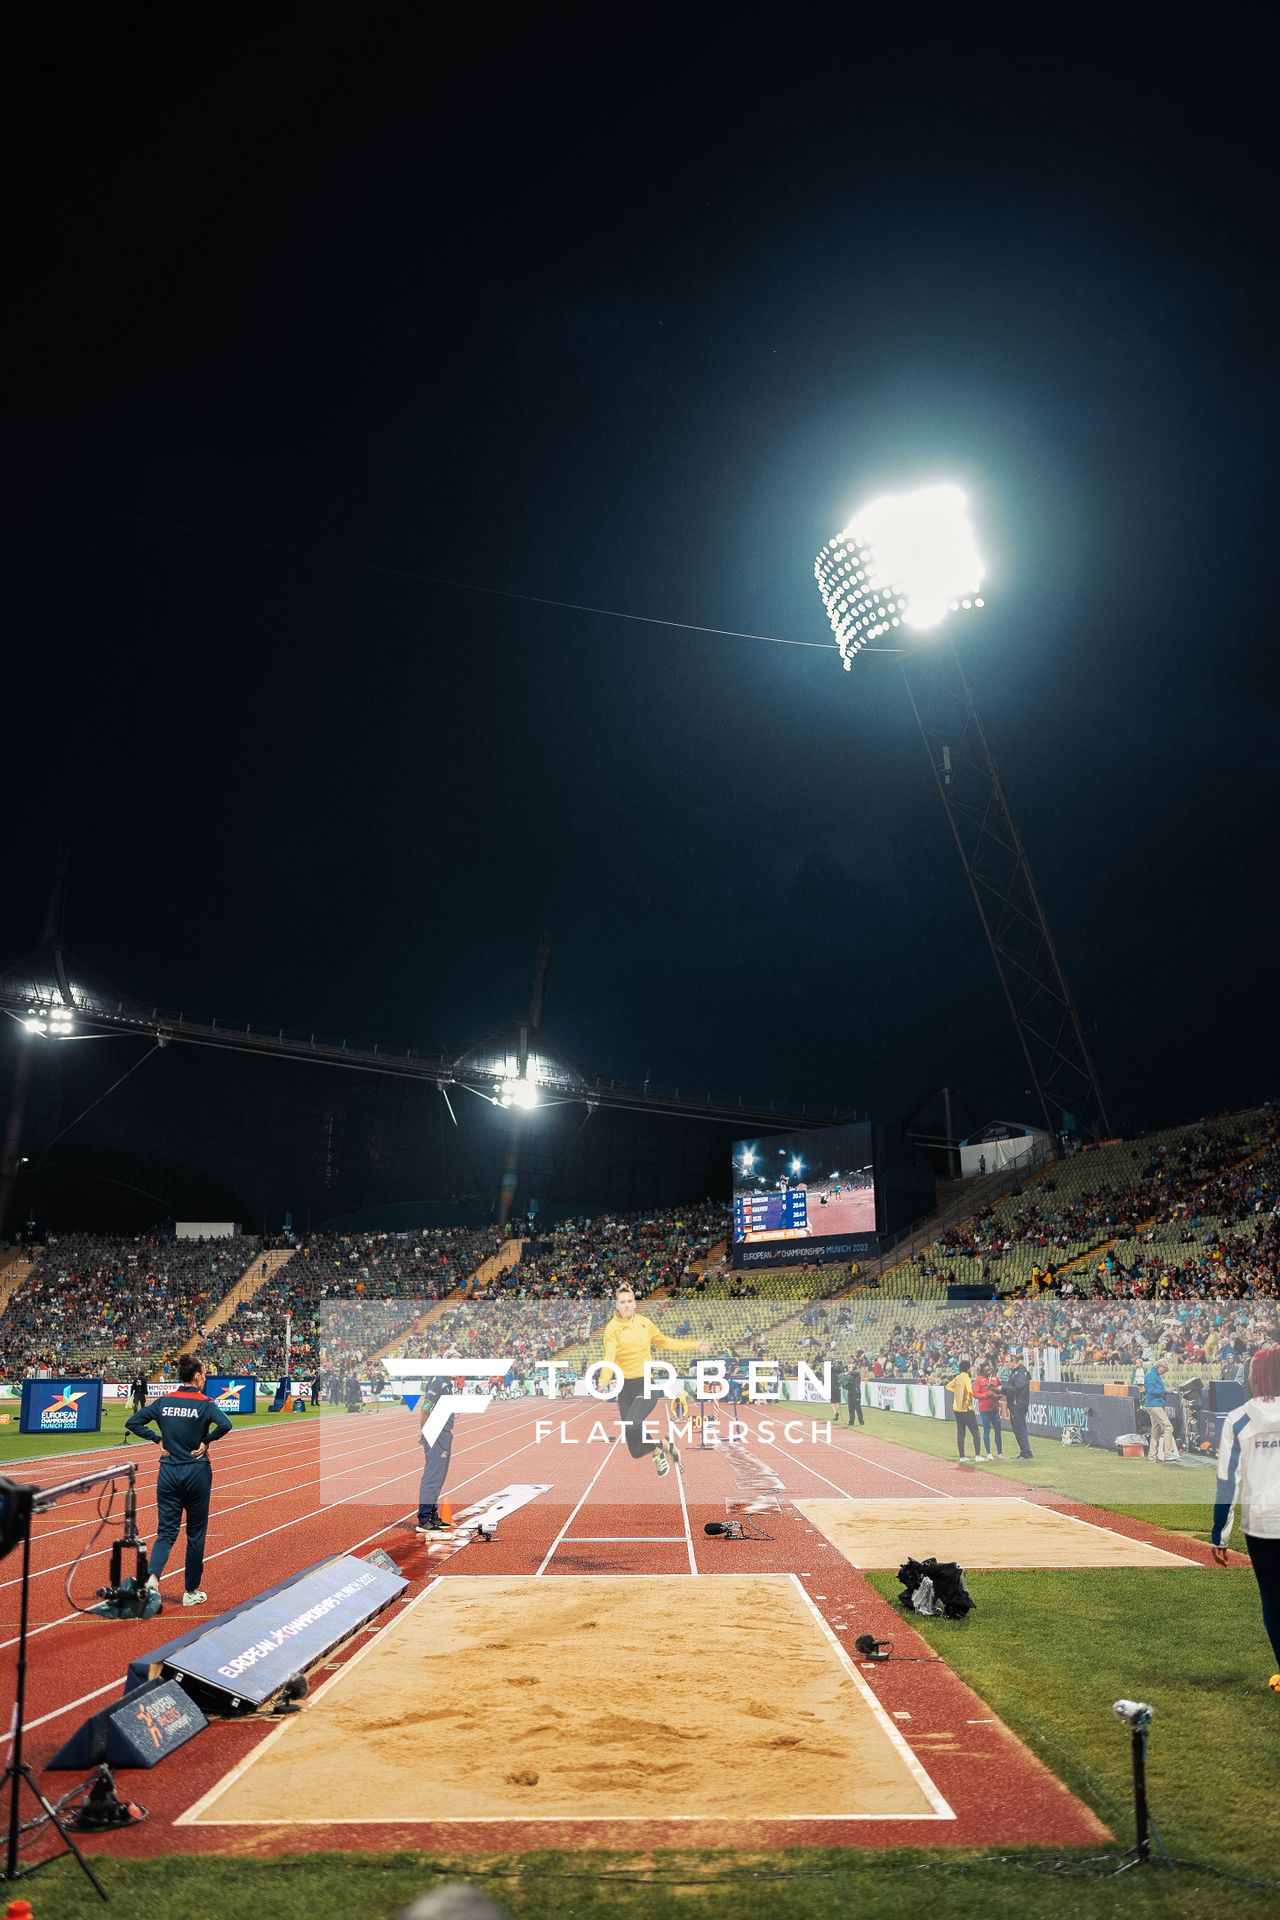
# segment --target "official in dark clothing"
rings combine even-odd
[[[1030,1376],[1025,1366],[1019,1361],[1010,1372],[1004,1386],[1005,1396],[1009,1410],[1010,1426],[1018,1445],[1020,1458],[1029,1459],[1033,1457],[1028,1438],[1026,1422],[1030,1388]]]
[[[448,1525],[439,1514],[438,1503],[444,1488],[451,1460],[454,1422],[454,1415],[450,1413],[439,1433],[429,1442],[426,1437],[425,1426],[440,1397],[452,1389],[452,1381],[437,1379],[427,1383],[417,1410],[422,1420],[424,1429],[421,1441],[424,1457],[424,1466],[420,1482],[416,1531],[423,1535],[448,1532]]]
[[[845,1378],[849,1425],[852,1426],[856,1423],[865,1427],[865,1419],[861,1399],[862,1374],[859,1367],[855,1366],[847,1371]]]
[[[186,1531],[184,1607],[202,1604],[208,1596],[200,1589],[212,1486],[209,1446],[232,1430],[232,1420],[204,1392],[205,1370],[189,1355],[178,1361],[179,1386],[132,1414],[125,1423],[128,1431],[163,1447],[157,1485],[159,1529],[150,1558],[150,1587],[155,1592],[185,1516]]]

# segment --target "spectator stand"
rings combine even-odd
[[[226,1323],[241,1305],[254,1297],[279,1268],[294,1256],[296,1248],[291,1245],[259,1249],[237,1282],[218,1305],[200,1330],[193,1333],[180,1350],[180,1355],[195,1351],[198,1345]]]
[[[178,1240],[167,1233],[118,1237],[80,1233],[54,1236],[51,1232],[37,1260],[11,1294],[0,1316],[0,1372],[15,1379],[44,1367],[65,1370],[72,1366],[91,1377],[126,1377],[137,1369],[151,1374],[173,1358],[194,1329],[200,1328],[237,1279],[257,1242],[253,1237]]]

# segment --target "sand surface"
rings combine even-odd
[[[1200,1564],[1177,1554],[1017,1497],[943,1500],[936,1498],[855,1500],[827,1499],[797,1501],[797,1508],[858,1568],[896,1570],[909,1557],[955,1561],[967,1568],[1001,1569],[1187,1566]]]
[[[823,1629],[792,1576],[781,1575],[445,1578],[402,1614],[189,1817],[197,1824],[508,1819],[833,1818],[948,1818],[950,1812]]]

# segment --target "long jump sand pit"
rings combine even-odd
[[[909,1557],[955,1561],[970,1569],[1045,1569],[1198,1566],[1199,1562],[1022,1498],[935,1499],[825,1499],[797,1501],[798,1510],[857,1568],[895,1570]]]
[[[428,1589],[221,1784],[182,1818],[188,1824],[300,1825],[497,1820],[850,1819],[950,1820],[950,1810],[793,1575],[686,1576],[445,1577]]]

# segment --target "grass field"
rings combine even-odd
[[[1280,1699],[1264,1687],[1272,1665],[1250,1571],[1170,1568],[970,1574],[977,1610],[962,1624],[917,1620],[912,1624],[1037,1755],[1109,1824],[1117,1843],[1094,1858],[1024,1854],[998,1859],[926,1852],[799,1851],[750,1857],[726,1852],[626,1855],[600,1851],[459,1862],[418,1854],[301,1856],[272,1860],[101,1861],[114,1904],[164,1912],[169,1920],[206,1920],[211,1909],[247,1905],[278,1920],[383,1919],[443,1877],[483,1882],[505,1912],[550,1920],[626,1913],[637,1918],[725,1912],[744,1920],[842,1920],[926,1910],[931,1920],[1088,1916],[1263,1916],[1280,1912]],[[1041,1441],[1035,1462],[977,1469],[1206,1537],[1213,1475],[1199,1460],[1166,1468]],[[1155,1707],[1147,1767],[1160,1853],[1173,1858],[1113,1877],[1133,1833],[1129,1735],[1111,1712],[1113,1700],[1143,1698]],[[101,1903],[64,1861],[23,1885],[38,1919],[96,1914]],[[908,1416],[872,1413],[868,1430],[926,1454],[953,1458],[950,1428]],[[707,1765],[732,1765],[709,1727]],[[892,1574],[872,1574],[872,1584],[891,1599],[899,1590]]]
[[[1182,1504],[1202,1498],[1211,1507],[1214,1481],[1213,1464],[1206,1456],[1185,1455],[1173,1464],[1125,1459],[1115,1453],[1092,1447],[1064,1447],[1058,1439],[1032,1437],[1033,1460],[1021,1461],[1008,1430],[1003,1435],[1005,1453],[994,1462],[974,1470],[1018,1484],[1057,1492],[1076,1500],[1111,1507],[1130,1500],[1155,1506],[1167,1502]],[[871,1409],[866,1410],[866,1431],[939,1459],[956,1460],[955,1430],[953,1423]]]
[[[167,1920],[208,1920],[213,1911],[248,1911],[282,1920],[391,1920],[406,1903],[439,1884],[461,1879],[482,1886],[502,1910],[525,1920],[597,1920],[620,1914],[635,1920],[668,1920],[672,1913],[754,1920],[899,1920],[908,1913],[927,1912],[931,1920],[1104,1920],[1221,1920],[1262,1920],[1276,1912],[1277,1890],[1211,1871],[1150,1866],[1114,1878],[1116,1861],[1073,1863],[1023,1855],[1016,1863],[915,1852],[872,1854],[817,1851],[771,1853],[541,1854],[460,1862],[406,1851],[375,1858],[361,1855],[283,1856],[269,1862],[195,1860],[107,1865],[111,1905],[136,1912],[163,1913]],[[34,1920],[87,1920],[105,1909],[71,1864],[62,1861],[19,1888],[34,1904]]]

